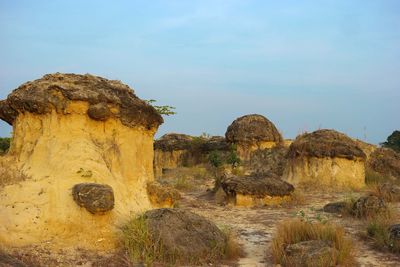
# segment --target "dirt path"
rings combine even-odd
[[[188,209],[196,213],[204,216],[215,222],[220,226],[229,226],[237,235],[239,243],[242,245],[246,255],[233,265],[240,266],[276,266],[273,262],[268,252],[276,226],[282,220],[295,217],[297,213],[301,210],[309,217],[314,217],[318,214],[336,223],[344,226],[347,233],[351,236],[354,241],[356,257],[361,266],[400,266],[400,257],[389,253],[378,252],[372,249],[370,242],[364,240],[360,237],[360,233],[363,229],[362,222],[349,218],[341,218],[316,211],[328,202],[340,200],[345,198],[348,194],[318,193],[309,193],[306,197],[305,205],[298,206],[294,208],[250,208],[227,206],[223,206],[216,204],[208,194],[200,193],[185,193],[180,207]],[[400,211],[400,205],[395,206]]]

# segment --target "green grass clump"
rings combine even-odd
[[[298,219],[292,219],[283,222],[279,225],[272,242],[272,255],[275,263],[280,264],[283,266],[292,266],[293,262],[287,256],[285,252],[286,245],[295,244],[303,241],[316,240],[320,240],[325,241],[338,251],[338,253],[334,255],[329,255],[331,259],[326,259],[334,262],[335,265],[346,266],[354,266],[355,261],[354,258],[352,241],[345,237],[344,229],[328,223],[313,222],[315,223],[308,222]],[[320,259],[323,263],[325,259]]]
[[[129,257],[132,262],[143,262],[149,266],[155,262],[174,262],[174,260],[171,256],[166,254],[163,246],[160,239],[154,239],[149,231],[146,221],[144,216],[139,216],[127,222],[129,223],[122,228],[122,238],[123,244],[128,253]]]

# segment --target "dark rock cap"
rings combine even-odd
[[[297,137],[294,142],[290,145],[288,153],[288,158],[307,157],[313,157],[322,158],[327,157],[334,158],[334,157],[350,159],[360,158],[365,159],[366,155],[365,154],[355,141],[344,134],[334,130],[322,129],[323,130],[318,130],[311,133],[306,133]]]
[[[191,148],[193,137],[189,135],[183,134],[173,133],[169,133],[164,135],[159,139],[154,142],[154,148],[158,150],[167,151],[186,150]]]
[[[56,73],[54,74],[48,74],[37,80],[26,82],[13,91],[5,100],[0,101],[0,118],[10,124],[14,122],[19,113],[27,112],[39,114],[45,114],[50,112],[54,109],[59,113],[65,113],[65,109],[69,101],[84,101],[89,103],[90,117],[96,120],[104,120],[111,116],[119,118],[123,124],[129,127],[139,126],[143,126],[149,129],[157,127],[163,122],[161,115],[150,105],[136,96],[131,88],[119,81],[106,79],[101,77],[90,75]],[[112,114],[106,109],[107,104],[119,107],[119,114]]]
[[[272,176],[247,176],[235,177],[237,176],[227,178],[221,182],[221,186],[225,192],[229,195],[234,195],[238,194],[249,195],[258,197],[273,196],[285,196],[290,195],[290,193],[294,191],[294,187],[290,184],[282,180],[277,177],[270,175]]]
[[[246,115],[236,119],[232,123],[227,129],[225,136],[227,141],[231,143],[249,143],[249,144],[262,141],[280,142],[284,141],[281,135],[273,123],[263,116],[256,114],[252,114],[250,115]]]
[[[72,189],[72,195],[74,200],[79,206],[83,207],[91,213],[94,214],[102,214],[113,209],[114,207],[114,194],[113,190],[111,186],[107,185],[92,183],[82,183],[80,184],[76,184]]]

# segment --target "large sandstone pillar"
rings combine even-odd
[[[146,190],[146,183],[153,180],[153,139],[158,126],[164,121],[154,108],[138,98],[128,86],[118,81],[114,81],[90,75],[81,75],[56,73],[47,75],[37,80],[23,84],[12,92],[7,99],[0,102],[0,118],[13,125],[13,137],[9,154],[2,159],[11,162],[13,169],[23,175],[24,180],[10,182],[6,185],[0,185],[0,243],[7,246],[20,246],[45,242],[56,247],[75,245],[85,248],[105,249],[113,247],[118,227],[132,214],[152,208]],[[78,201],[88,201],[92,208],[88,207]],[[89,183],[89,187],[77,185]],[[102,188],[95,185],[108,185]]]

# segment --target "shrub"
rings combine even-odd
[[[288,245],[294,244],[305,241],[314,240],[318,240],[325,241],[339,252],[332,255],[335,265],[346,266],[354,266],[355,262],[353,252],[353,246],[351,240],[345,237],[344,229],[328,223],[324,224],[319,222],[308,222],[298,219],[293,219],[282,222],[278,227],[272,242],[272,255],[275,263],[285,266],[293,266],[293,264],[287,256],[285,250]]]
[[[239,165],[241,161],[239,157],[236,152],[237,151],[232,150],[228,155],[226,161],[226,163],[230,164],[231,166],[235,166]]]
[[[223,162],[222,161],[220,152],[216,151],[212,151],[208,156],[208,159],[210,163],[212,166],[217,168],[221,166]]]

